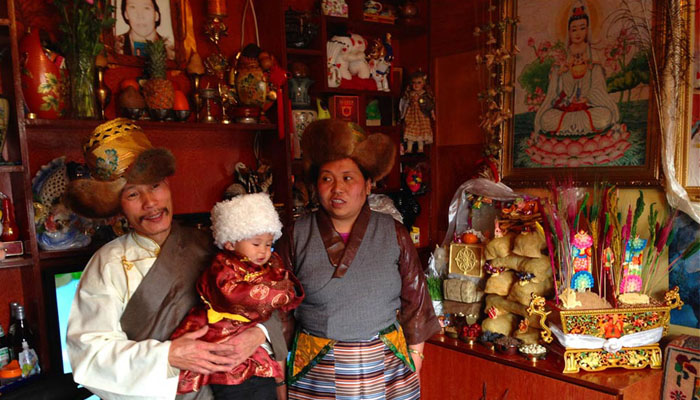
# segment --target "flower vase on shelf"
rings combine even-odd
[[[73,118],[80,119],[93,119],[98,117],[96,99],[94,93],[95,72],[94,57],[89,55],[77,54],[67,58],[70,76],[71,88],[70,86],[71,100],[71,114]]]

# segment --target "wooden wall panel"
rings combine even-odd
[[[489,0],[433,0],[430,2],[431,8],[431,19],[430,23],[431,31],[431,54],[435,57],[475,50],[478,42],[474,39],[473,32],[480,20],[484,22]]]
[[[0,303],[0,321],[6,336],[9,326],[10,310],[9,303],[16,301],[23,303],[23,296],[21,270],[16,268],[2,269],[2,277],[0,280],[0,293],[2,293],[2,303]]]
[[[235,164],[240,161],[251,167],[255,167],[255,160],[252,151],[255,131],[234,131],[223,129],[218,132],[209,132],[196,135],[180,131],[172,132],[156,131],[147,129],[146,133],[154,146],[169,148],[176,158],[176,172],[171,181],[175,213],[208,212],[215,202],[219,201],[226,187],[233,182]],[[30,171],[33,177],[41,166],[46,164],[56,157],[66,155],[66,160],[83,162],[82,154],[80,150],[83,138],[87,133],[67,132],[49,134],[44,135],[32,134],[29,138],[30,158],[31,162]],[[261,133],[263,135],[276,135],[275,130]]]
[[[436,140],[438,146],[449,146],[471,144],[479,144],[484,142],[482,130],[479,128],[480,104],[477,97],[480,86],[479,80],[480,72],[477,68],[475,61],[476,51],[470,51],[434,58],[434,68],[438,134]]]

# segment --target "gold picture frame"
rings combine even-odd
[[[687,32],[692,32],[687,37],[689,50],[695,54],[694,66],[686,69],[687,73],[683,78],[691,83],[680,88],[686,92],[681,94],[682,103],[681,109],[683,117],[677,125],[677,141],[675,157],[675,164],[678,182],[685,188],[691,201],[700,202],[700,79],[695,78],[696,74],[700,73],[700,61],[699,57],[700,49],[700,14],[696,10],[697,2],[687,2],[691,5],[684,8],[684,20],[687,24]]]
[[[485,261],[485,246],[482,244],[473,244],[451,243],[450,248],[448,273],[453,274],[457,274],[472,277],[480,278],[484,275],[483,268]]]
[[[501,176],[504,183],[513,186],[544,186],[553,179],[571,179],[576,185],[592,185],[596,182],[604,181],[623,186],[659,186],[661,182],[660,131],[651,81],[642,88],[642,83],[625,90],[612,86],[609,81],[603,80],[605,93],[617,107],[611,106],[607,108],[611,115],[599,133],[581,136],[565,136],[562,116],[557,127],[555,118],[551,118],[556,127],[551,130],[541,123],[539,132],[548,132],[547,140],[535,130],[540,106],[573,113],[581,109],[572,106],[583,105],[589,107],[586,94],[576,95],[574,90],[564,96],[565,91],[548,93],[553,85],[542,84],[546,89],[537,86],[537,82],[548,82],[556,73],[550,66],[563,65],[574,52],[570,51],[566,43],[571,43],[567,22],[577,0],[569,0],[553,3],[546,0],[503,0],[501,12],[503,20],[517,20],[519,24],[505,24],[503,43],[508,50],[519,49],[504,63],[502,84],[513,89],[504,92],[504,108],[513,116],[503,122],[501,132],[503,147],[501,158]],[[604,79],[606,71],[598,56],[604,53],[605,46],[624,31],[610,15],[620,0],[587,0],[585,4],[591,16],[587,30],[588,43],[595,42],[599,49],[589,44],[589,71],[600,66]],[[576,138],[562,145],[567,146],[572,142],[582,149],[594,145],[590,139],[599,137],[588,157],[572,155],[577,149],[555,150],[554,146],[560,146],[565,138]],[[659,26],[664,23],[656,9],[662,1],[653,0],[653,22]],[[540,13],[547,9],[547,16],[539,15],[535,18],[526,13]],[[611,140],[616,147],[604,145],[602,140]],[[549,20],[550,27],[536,27]],[[575,96],[584,100],[580,103],[570,100]],[[546,57],[541,53],[544,47],[550,53]],[[599,129],[591,118],[591,129]],[[549,67],[542,59],[550,56]],[[622,67],[626,68],[632,63],[628,60]],[[565,97],[563,104],[556,101]],[[610,71],[614,71],[615,65],[610,65]],[[531,79],[527,84],[523,83],[525,79]],[[615,73],[626,72],[622,69]]]

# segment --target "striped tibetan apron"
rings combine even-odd
[[[401,329],[391,326],[370,340],[355,342],[345,342],[316,337],[302,332],[297,333],[292,350],[292,358],[288,364],[288,396],[289,400],[300,399],[313,399],[372,400],[376,399],[399,400],[420,399],[420,385]]]

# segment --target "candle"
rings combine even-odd
[[[208,15],[213,16],[226,16],[226,0],[208,0],[207,5]]]

